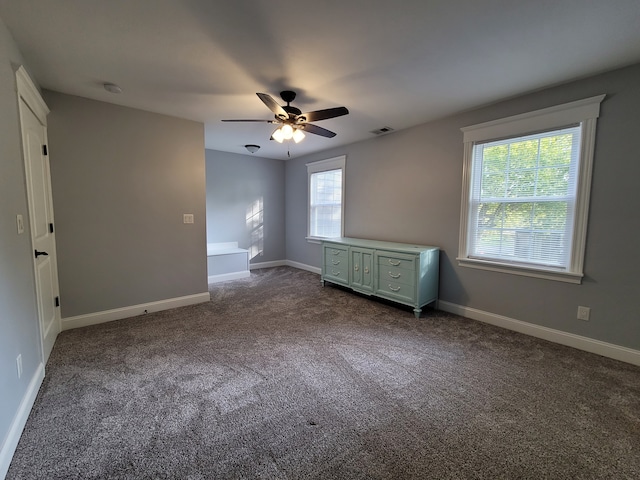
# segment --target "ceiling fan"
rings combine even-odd
[[[307,132],[329,138],[335,137],[337,133],[307,122],[311,122],[334,118],[350,113],[346,107],[338,107],[302,113],[300,109],[289,105],[296,98],[296,92],[287,90],[279,93],[286,106],[281,106],[269,95],[265,93],[257,93],[257,95],[262,101],[275,115],[275,120],[254,120],[250,119],[230,120],[221,120],[224,122],[262,122],[282,125],[273,133],[271,138],[281,143],[284,140],[292,139],[297,143],[302,140],[305,136],[303,132]]]

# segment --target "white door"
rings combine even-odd
[[[45,151],[46,139],[46,128],[33,112],[23,97],[20,97],[20,112],[30,221],[38,308],[42,343],[43,361],[46,364],[60,329],[59,293],[52,203],[49,158]]]

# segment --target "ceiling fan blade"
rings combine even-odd
[[[303,121],[311,122],[323,120],[337,117],[349,114],[348,108],[344,107],[337,107],[304,113],[303,113],[297,117],[299,118],[303,116],[306,120]]]
[[[318,135],[329,138],[335,137],[336,133],[318,126],[311,124],[304,124],[297,128],[300,128],[306,132]]]
[[[279,123],[274,120],[267,120],[247,119],[223,119],[222,122],[251,122],[272,123]]]
[[[257,95],[269,109],[279,117],[283,119],[288,119],[289,117],[288,113],[269,95],[264,93],[256,93]]]

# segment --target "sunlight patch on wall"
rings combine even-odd
[[[263,205],[263,197],[261,197],[247,207],[246,214],[246,223],[250,236],[249,255],[251,259],[263,254],[264,242]]]

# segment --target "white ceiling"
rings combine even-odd
[[[265,123],[221,123],[222,119],[252,118],[268,120],[274,116],[254,93],[265,92],[280,100],[279,91],[291,88],[299,93],[293,104],[303,111],[345,106],[351,111],[345,116],[316,123],[338,133],[331,139],[308,134],[302,143],[290,145],[291,158],[373,137],[370,131],[388,126],[398,130],[533,90],[640,62],[640,0],[315,0],[0,0],[0,17],[9,28],[39,84],[50,90],[204,122],[206,148],[245,154],[244,145],[254,143],[262,146],[256,156],[287,159],[287,145],[268,140],[275,126]],[[120,95],[109,94],[101,87],[104,82],[116,83],[124,90]]]

